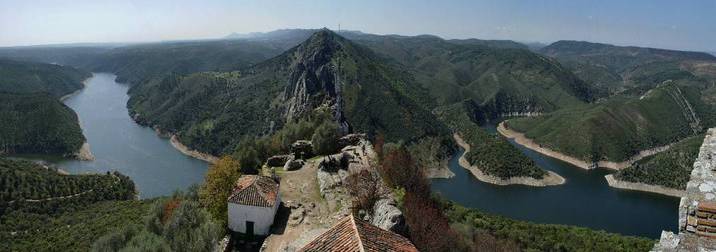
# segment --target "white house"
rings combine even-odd
[[[244,234],[264,236],[269,234],[269,230],[274,220],[275,215],[280,204],[279,185],[273,178],[264,176],[254,175],[242,175],[237,182],[232,193],[228,199],[228,223],[229,227],[232,231]]]

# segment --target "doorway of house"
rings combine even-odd
[[[247,236],[252,237],[254,234],[254,222],[250,221],[246,221],[246,232]]]

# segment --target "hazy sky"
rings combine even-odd
[[[20,1],[0,0],[0,46],[82,42],[131,42],[222,37],[232,32],[268,31],[283,28],[336,28],[340,22],[342,28],[380,34],[401,34],[405,35],[432,34],[447,38],[510,39],[520,41],[534,41],[551,42],[562,39],[578,40],[688,50],[716,51],[716,0],[606,0],[590,1],[568,0],[536,1],[393,1],[387,0],[335,1],[265,1],[214,0],[200,1],[168,0],[120,1],[84,0],[24,0]]]

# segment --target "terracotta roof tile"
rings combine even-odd
[[[716,213],[716,202],[711,202],[703,201],[698,203],[698,210],[701,211],[713,212]]]
[[[408,239],[397,234],[377,227],[361,220],[357,220],[351,215],[340,220],[330,229],[316,238],[298,251],[322,252],[323,251],[348,251],[352,252],[365,251],[392,251],[399,252],[418,251]]]
[[[279,185],[270,177],[254,175],[243,175],[237,181],[232,193],[228,199],[228,202],[244,205],[247,205],[263,207],[272,207],[275,205],[279,190]]]

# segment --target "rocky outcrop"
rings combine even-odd
[[[321,104],[328,104],[330,108],[336,101],[336,66],[332,63],[333,54],[339,50],[339,44],[332,41],[334,37],[319,32],[303,43],[295,50],[292,56],[293,60],[289,69],[290,73],[288,83],[284,92],[284,98],[286,106],[285,116],[287,120],[291,120],[302,117]]]
[[[317,172],[317,177],[319,185],[319,189],[321,196],[328,200],[334,198],[335,193],[345,193],[341,185],[344,185],[347,177],[349,176],[348,167],[340,164],[342,163],[343,153],[325,157],[319,165],[319,168]]]
[[[290,57],[291,62],[288,80],[283,97],[286,108],[284,114],[287,121],[293,120],[307,115],[317,108],[322,107],[328,108],[335,120],[339,125],[340,131],[344,133],[348,132],[349,126],[343,115],[342,106],[341,82],[339,70],[340,66],[340,59],[337,55],[341,52],[343,45],[343,39],[327,30],[323,30],[316,33],[295,49]]]
[[[406,229],[405,219],[403,214],[397,206],[396,202],[391,198],[385,198],[377,201],[373,208],[373,215],[370,223],[385,230],[389,230],[398,233],[404,233]]]
[[[292,171],[300,169],[304,166],[306,162],[304,160],[300,159],[290,159],[290,160],[286,162],[283,168],[287,171]]]
[[[353,155],[347,152],[343,151],[343,152],[336,154],[330,155],[323,158],[319,164],[319,169],[330,172],[335,172],[339,170],[344,170],[348,169],[349,162],[355,158]]]
[[[349,134],[342,137],[338,140],[338,143],[341,149],[347,146],[355,146],[359,145],[360,141],[364,140],[368,139],[367,138],[366,134],[358,133],[352,133],[354,134]]]
[[[293,156],[299,159],[303,159],[312,157],[314,155],[313,153],[313,149],[312,144],[310,141],[306,140],[299,140],[290,145],[290,150]]]

